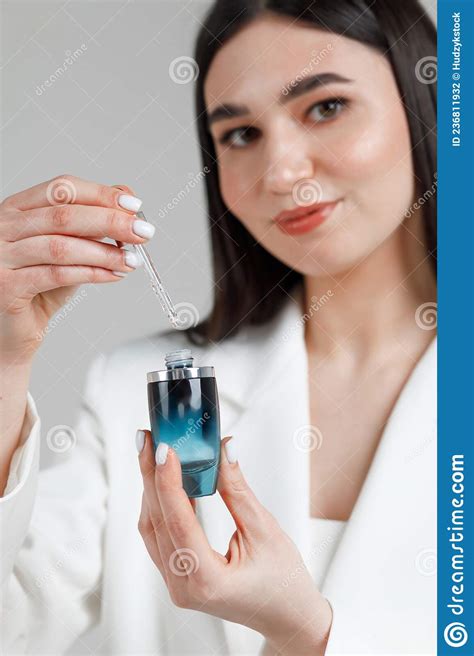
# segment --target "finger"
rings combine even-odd
[[[138,456],[139,464],[143,480],[144,491],[151,517],[155,526],[164,524],[161,508],[159,504],[157,492],[155,486],[155,459],[151,433],[148,429],[143,429],[145,436],[144,441],[144,445]]]
[[[135,194],[133,190],[129,187],[125,185],[114,185],[112,186],[118,189],[119,189],[125,193],[135,196]],[[118,247],[122,247],[124,244],[124,242],[116,239]]]
[[[260,536],[265,534],[266,530],[264,520],[272,516],[259,501],[243,476],[238,462],[235,438],[231,436],[224,438],[221,442],[221,459],[217,487],[222,498],[233,518],[238,529],[245,534]]]
[[[132,271],[143,263],[136,253],[119,248],[113,245],[83,238],[58,235],[42,235],[3,244],[0,254],[0,265],[12,269],[18,269],[29,266],[41,264],[72,265],[86,265],[95,266],[114,271]]]
[[[138,529],[147,549],[148,553],[155,564],[166,581],[166,574],[162,559],[157,542],[154,527],[150,515],[150,513],[146,499],[145,492],[143,492],[142,497],[141,511],[138,523]]]
[[[135,213],[140,208],[141,200],[132,201],[129,194],[124,194],[122,190],[111,186],[87,180],[67,174],[56,177],[10,196],[3,201],[4,207],[13,207],[20,210],[26,210],[60,204],[79,204],[115,208],[123,208]],[[120,200],[119,196],[126,196]]]
[[[169,573],[168,564],[175,550],[175,549],[167,528],[159,501],[155,484],[155,456],[151,432],[148,430],[144,430],[145,436],[144,445],[142,450],[139,455],[139,464],[143,479],[144,488],[144,492],[149,510],[152,523],[154,527],[156,539],[160,554],[165,567],[165,573],[167,577]]]
[[[127,275],[124,271],[115,273],[110,270],[92,266],[81,266],[53,265],[49,264],[25,267],[14,271],[9,271],[8,281],[10,296],[14,298],[20,297],[28,300],[41,292],[53,289],[90,283],[106,283],[120,280]]]
[[[112,185],[113,188],[116,188],[124,192],[125,193],[135,196],[136,195],[134,191],[134,190],[126,185]]]
[[[190,500],[182,486],[182,478],[181,465],[176,451],[163,442],[157,448],[157,464],[155,468],[155,484],[160,505],[171,540],[176,550],[187,550],[189,557],[197,563],[205,564],[210,562],[213,558],[213,553],[206,536],[197,518]]]
[[[14,209],[9,209],[2,212],[2,220],[0,226],[0,237],[3,242],[12,242],[34,236],[59,234],[96,239],[108,238],[118,240],[124,243],[141,244],[146,242],[154,235],[154,227],[152,223],[142,220],[120,208],[90,207],[86,205],[70,205],[66,204],[21,211]]]

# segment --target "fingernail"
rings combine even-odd
[[[237,446],[233,437],[227,441],[224,445],[226,455],[228,462],[232,464],[238,461]]]
[[[155,456],[157,465],[162,465],[166,463],[166,461],[168,453],[168,446],[165,442],[160,442],[156,450]]]
[[[127,272],[112,271],[113,274],[120,277],[125,277],[127,274]]]
[[[118,197],[118,204],[123,208],[127,210],[135,212],[139,210],[143,202],[138,198],[134,196],[127,194],[123,194]]]
[[[130,267],[135,268],[139,267],[142,263],[141,257],[140,259],[137,254],[131,251],[126,251],[125,253],[125,257],[124,257],[126,265]]]
[[[139,454],[143,449],[145,442],[145,431],[140,429],[138,429],[136,433],[136,447]]]
[[[137,219],[133,222],[133,226],[132,228],[134,233],[139,236],[145,238],[149,239],[154,236],[155,230],[155,226],[148,222],[141,219]]]

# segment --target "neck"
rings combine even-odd
[[[434,330],[422,330],[415,321],[416,310],[422,304],[436,302],[436,282],[431,259],[426,250],[421,215],[410,219],[409,230],[402,225],[368,257],[349,271],[329,276],[306,276],[304,280],[304,307],[308,317],[305,326],[305,339],[308,352],[322,358],[335,357],[340,354],[359,362],[372,360],[382,350],[393,344],[395,339],[402,344],[406,339],[426,347],[434,335]]]

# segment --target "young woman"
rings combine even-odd
[[[125,261],[123,251],[97,240],[107,236],[120,242],[142,243],[152,236],[134,215],[140,204],[129,187],[109,187],[70,176],[59,176],[74,188],[74,204],[51,205],[48,192],[58,180],[45,182],[5,199],[1,206],[2,366],[9,382],[1,401],[5,428],[1,456],[5,652],[62,652],[97,624],[99,633],[91,647],[95,653],[224,654],[435,653],[435,482],[436,343],[435,99],[433,81],[422,71],[427,59],[435,54],[435,28],[415,0],[400,4],[379,0],[223,0],[213,4],[197,40],[195,59],[199,67],[196,110],[204,165],[214,257],[215,303],[210,318],[188,332],[172,332],[137,341],[93,362],[85,390],[73,457],[38,476],[40,422],[28,385],[37,334],[79,283],[116,281],[137,262]],[[130,445],[136,428],[146,426],[145,374],[156,354],[190,346],[201,363],[216,366],[223,435],[218,495],[189,501],[182,487],[178,452],[161,445],[155,454],[146,428],[138,428],[138,466]]]

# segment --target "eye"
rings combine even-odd
[[[333,98],[319,102],[313,105],[308,112],[308,115],[315,113],[316,122],[323,122],[334,118],[339,115],[344,108],[348,105],[348,100],[341,98]]]
[[[314,118],[316,123],[325,122],[335,118],[340,114],[343,109],[349,105],[349,101],[344,98],[333,98],[321,101],[311,106],[307,113],[308,116],[314,113],[317,115]],[[258,137],[259,130],[251,126],[241,126],[230,130],[224,133],[218,140],[219,144],[226,145],[232,149],[240,149],[244,148],[252,141]]]
[[[240,127],[232,129],[223,134],[223,136],[219,139],[219,143],[225,145],[229,145],[230,148],[242,148],[255,138],[258,131],[257,129],[250,126],[246,127]]]

